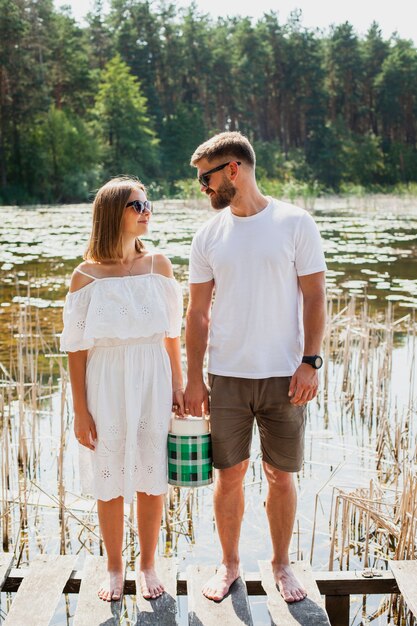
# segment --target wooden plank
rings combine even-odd
[[[401,593],[408,608],[415,617],[417,617],[417,560],[408,560],[406,561],[390,561],[390,567],[397,581]]]
[[[400,593],[397,581],[391,571],[379,570],[379,576],[374,578],[364,578],[360,569],[350,571],[313,571],[313,576],[321,594],[338,596],[344,596],[348,594],[383,594]],[[28,568],[11,568],[3,587],[3,591],[16,592],[28,573]],[[261,583],[259,572],[249,572],[244,574],[248,595],[266,595]],[[83,572],[75,569],[69,578],[64,588],[64,593],[79,593]],[[135,573],[129,570],[126,575],[124,589],[124,594],[136,594]],[[180,571],[177,577],[177,595],[187,595],[187,577],[185,571]]]
[[[267,561],[259,561],[259,564],[262,584],[268,597],[267,602],[272,624],[279,626],[331,626],[324,608],[324,603],[315,581],[309,564],[305,562],[300,562],[292,564],[294,573],[306,589],[308,595],[304,600],[292,603],[288,603],[282,598],[274,579],[271,563]]]
[[[325,602],[326,610],[332,626],[349,626],[350,622],[350,595],[341,596],[327,595],[325,598]]]
[[[385,570],[378,570],[378,576],[367,578],[363,577],[362,570],[354,570],[350,571],[313,571],[313,575],[321,594],[339,596],[344,596],[350,594],[385,594],[398,593],[399,590],[398,585],[392,572]]]
[[[10,610],[4,622],[4,626],[27,626],[29,622],[33,626],[47,626],[54,614],[66,582],[70,576],[77,559],[75,555],[62,556],[58,555],[38,555],[30,565],[28,575],[24,578],[14,599]]]
[[[74,618],[74,626],[97,626],[104,624],[107,626],[115,626],[120,624],[120,620],[122,608],[122,597],[117,601],[108,602],[101,600],[98,596],[98,591],[108,576],[107,567],[107,558],[103,556],[96,556],[88,555],[85,562],[76,610]]]
[[[140,568],[139,559],[137,559],[135,568],[136,574],[136,599],[138,611],[138,615],[137,626],[176,626],[178,622],[177,619],[177,605],[176,601],[177,589],[177,568],[173,558],[160,558],[156,560],[156,570],[159,577],[164,586],[165,590],[163,595],[155,599],[145,599],[140,592],[140,587],[139,576]]]
[[[11,570],[12,565],[13,561],[13,554],[9,553],[0,553],[0,590],[2,589],[6,581]]]
[[[203,586],[211,576],[215,574],[216,568],[213,566],[197,566],[188,566],[187,574],[188,610],[189,626],[235,626],[242,625],[252,626],[253,622],[251,617],[246,587],[242,574],[232,585],[229,592],[221,602],[215,602],[206,598],[203,594],[201,590]]]

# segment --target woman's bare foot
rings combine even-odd
[[[298,580],[291,569],[290,565],[273,565],[273,572],[275,581],[284,600],[289,603],[297,602],[302,600],[307,596],[307,592]]]
[[[145,599],[154,599],[162,595],[165,590],[163,585],[159,579],[153,566],[148,568],[141,568],[139,574],[140,585],[142,594]]]
[[[221,601],[227,594],[232,584],[239,576],[239,565],[229,566],[222,564],[218,569],[215,575],[209,579],[202,589],[202,592],[206,597],[215,601]]]
[[[108,571],[108,578],[106,582],[100,588],[98,592],[98,596],[104,601],[115,601],[120,600],[122,594],[123,588],[123,569],[117,569],[119,570]]]

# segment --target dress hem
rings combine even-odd
[[[108,502],[112,500],[120,497],[124,497],[124,504],[132,504],[133,498],[129,499],[125,498],[124,494],[119,492],[116,494],[109,497],[98,497],[92,493],[82,492],[82,496],[86,497],[90,497],[95,500],[99,500],[104,502]],[[166,495],[168,489],[162,491],[156,490],[156,492],[152,491],[139,490],[135,490],[134,493],[145,493],[146,495],[155,496]]]

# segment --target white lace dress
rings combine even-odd
[[[60,344],[61,350],[71,352],[88,349],[86,380],[88,408],[95,421],[98,437],[95,451],[79,446],[82,491],[104,502],[122,495],[127,503],[131,502],[136,491],[159,496],[167,491],[167,437],[172,404],[172,386],[170,361],[163,342],[164,337],[180,336],[182,316],[182,291],[176,280],[154,273],[142,275],[96,279],[78,291],[67,294],[63,313],[64,325]]]

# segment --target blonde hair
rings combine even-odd
[[[99,262],[109,262],[122,259],[122,224],[124,211],[132,191],[136,189],[147,190],[142,182],[132,177],[123,176],[113,178],[105,184],[97,191],[93,204],[92,228],[89,241],[83,258],[88,261]],[[135,242],[136,251],[140,254],[145,248],[143,243],[138,237]]]
[[[205,159],[210,162],[215,159],[221,157],[231,157],[244,162],[254,168],[256,163],[256,158],[254,150],[248,139],[239,132],[234,131],[232,132],[222,132],[212,137],[197,148],[191,158],[190,165],[195,166],[201,159]]]

